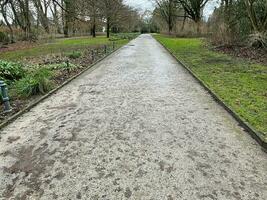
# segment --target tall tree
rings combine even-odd
[[[75,10],[76,12],[76,5],[77,5],[75,1],[73,0],[63,0],[62,3],[63,3],[62,7],[64,8],[62,9],[64,24],[64,29],[63,27],[65,37],[69,37],[70,32],[71,30],[71,26],[75,19],[76,15]]]
[[[202,18],[203,10],[205,6],[209,0],[174,0],[177,2],[175,3],[181,4],[186,13],[188,18],[192,19],[197,25],[197,31],[199,34],[200,30],[200,23]]]
[[[49,24],[48,13],[48,9],[51,2],[51,0],[32,0],[33,3],[36,9],[38,18],[36,19],[39,19],[43,27],[47,34],[48,33],[50,32]]]
[[[119,13],[121,10],[123,6],[123,1],[121,0],[100,0],[99,3],[101,11],[102,9],[102,14],[104,18],[104,20],[106,24],[106,28],[107,38],[111,37],[110,36],[110,31],[113,25],[117,18]]]
[[[266,32],[267,30],[267,0],[244,0],[244,5],[245,3],[247,13],[254,31],[255,32]]]
[[[62,28],[60,24],[63,24],[61,23],[60,22],[60,18],[61,20],[58,8],[58,4],[54,1],[51,1],[53,2],[49,4],[51,5],[49,5],[51,13],[52,13],[54,25],[56,26],[57,32],[59,34],[63,33],[62,32]]]
[[[168,32],[171,33],[176,20],[176,14],[177,8],[176,10],[177,3],[176,5],[175,0],[155,0],[155,1],[157,5],[157,10],[160,14],[161,16],[167,24],[168,26]]]
[[[0,0],[0,10],[4,19],[4,20],[10,31],[10,39],[13,44],[14,41],[14,34],[12,26],[9,21],[8,18],[7,13],[9,0]]]
[[[14,15],[15,21],[16,24],[20,26],[20,28],[24,31],[25,35],[25,39],[33,39],[32,26],[32,20],[33,18],[32,13],[30,9],[30,1],[28,0],[19,0],[13,1],[15,0],[9,0],[9,3],[11,7],[11,9]]]
[[[98,18],[100,17],[99,10],[99,4],[98,0],[86,0],[82,2],[85,9],[85,15],[89,17],[90,21],[90,31],[92,36],[95,37],[96,37],[96,31]]]

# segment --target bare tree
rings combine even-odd
[[[267,30],[267,1],[265,0],[244,0],[244,1],[248,15],[249,18],[254,31],[257,32],[266,32]],[[262,13],[266,13],[262,16],[257,16],[257,12],[256,8],[260,6]]]
[[[36,19],[40,20],[41,23],[43,27],[47,34],[48,33],[50,32],[48,16],[48,9],[51,2],[51,0],[32,0],[33,3],[36,9],[38,18]]]
[[[25,39],[36,39],[35,36],[37,36],[36,32],[41,33],[39,30],[44,30],[48,35],[55,26],[58,33],[64,33],[65,37],[68,37],[76,33],[80,34],[81,33],[91,32],[91,36],[95,37],[96,35],[97,28],[102,28],[102,24],[106,24],[107,37],[110,37],[110,31],[130,30],[135,25],[138,20],[138,12],[123,4],[123,0],[0,0],[0,10],[3,17],[4,25],[9,28],[12,41],[13,39],[13,27],[19,27],[25,34]]]
[[[53,2],[49,4],[51,5],[49,5],[51,13],[52,13],[53,19],[54,24],[57,30],[57,33],[61,34],[62,32],[62,27],[59,25],[63,23],[60,23],[61,18],[60,15],[59,10],[58,6],[59,7],[55,1],[51,1]]]
[[[176,6],[175,0],[155,0],[157,7],[156,11],[158,11],[159,12],[161,16],[167,24],[168,26],[168,32],[171,33],[173,29],[174,23],[175,25],[176,15]]]
[[[14,41],[14,35],[12,26],[9,21],[8,18],[7,14],[8,10],[8,6],[9,0],[0,0],[0,10],[4,19],[4,20],[10,31],[10,35],[11,37],[10,39],[13,44]]]
[[[13,1],[15,0],[9,0],[9,3],[11,7],[12,11],[14,15],[15,21],[21,28],[24,31],[25,35],[25,39],[33,39],[32,29],[32,25],[31,20],[33,18],[30,9],[30,1],[28,0],[19,0]]]
[[[181,4],[183,8],[186,13],[188,18],[192,19],[197,25],[197,31],[199,34],[200,30],[200,24],[202,17],[203,10],[205,6],[209,0],[174,0],[177,2],[175,3]]]
[[[90,21],[90,31],[92,36],[95,37],[96,37],[97,20],[98,22],[100,17],[100,12],[98,0],[85,0],[82,5],[85,10],[84,13],[85,16],[89,17]]]
[[[117,18],[119,13],[121,10],[123,6],[123,1],[121,0],[100,0],[99,4],[101,9],[104,20],[106,24],[107,39],[108,38],[110,37],[110,30],[112,27]]]

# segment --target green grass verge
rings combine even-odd
[[[232,109],[242,118],[259,132],[261,138],[267,143],[267,66],[253,63],[210,50],[205,45],[203,40],[194,38],[193,39],[183,38],[171,38],[167,36],[159,35],[154,35],[154,37],[175,54],[177,58],[183,62],[214,92]]]
[[[104,45],[104,44],[108,45],[113,43],[109,39],[103,36],[101,36],[94,38],[90,37],[72,38],[56,39],[54,42],[50,43],[40,44],[36,46],[31,48],[12,51],[1,53],[0,54],[0,59],[5,60],[13,60],[18,61],[24,58],[32,57],[37,56],[41,56],[45,55],[58,53],[62,52],[66,53],[67,52],[71,52],[75,50],[81,50],[87,48],[90,46]],[[121,45],[125,44],[130,40],[124,39],[116,41],[116,45]]]

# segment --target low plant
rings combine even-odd
[[[46,66],[47,69],[54,70],[64,70],[73,71],[77,69],[78,68],[80,67],[78,66],[73,64],[68,61],[66,62],[65,62],[58,64],[53,64]]]
[[[69,71],[73,71],[77,69],[78,68],[80,67],[78,66],[73,64],[68,62],[68,61],[64,63],[63,62],[63,66],[62,64],[63,68],[61,68]]]
[[[17,80],[25,76],[25,71],[22,64],[13,62],[9,62],[1,60],[0,61],[0,77],[3,79],[9,80],[10,81]]]
[[[82,55],[83,54],[79,51],[74,51],[70,53],[67,53],[66,56],[71,59],[77,59],[81,57]]]
[[[22,97],[28,97],[39,94],[44,94],[53,88],[53,84],[51,80],[52,74],[48,69],[44,68],[41,68],[27,75],[23,78],[15,82],[14,89],[15,94]]]

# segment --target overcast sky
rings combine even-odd
[[[153,0],[124,0],[126,4],[127,4],[140,10],[140,11],[151,10],[151,12],[154,8],[154,5]],[[206,6],[204,10],[204,14],[205,18],[208,18],[213,11],[216,5],[218,5],[218,0],[210,0],[210,1]]]

